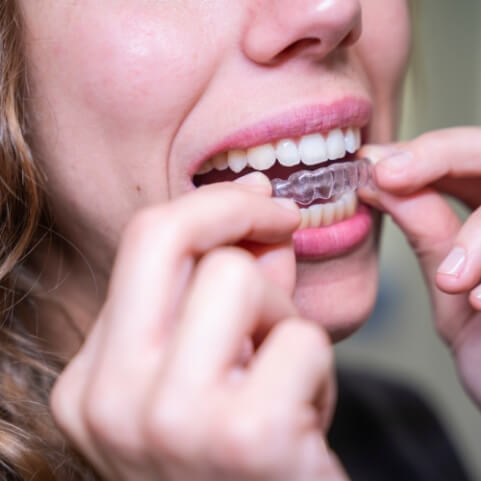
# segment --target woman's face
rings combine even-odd
[[[99,276],[107,277],[121,232],[134,211],[142,206],[169,201],[193,189],[193,175],[216,153],[229,152],[233,164],[244,161],[233,153],[264,144],[263,163],[281,139],[291,139],[302,144],[305,135],[321,132],[333,151],[347,147],[338,129],[354,128],[354,146],[356,129],[363,128],[362,143],[389,142],[395,133],[398,96],[409,48],[409,21],[406,0],[85,0],[81,1],[47,0],[19,0],[26,20],[26,41],[31,92],[32,140],[35,156],[48,177],[48,187],[59,230],[82,250]],[[363,214],[325,228],[297,231],[295,241],[298,264],[295,300],[303,314],[324,324],[336,339],[346,335],[367,317],[374,303],[377,283],[376,233],[379,223],[376,216]],[[325,148],[306,140],[304,146],[283,142],[286,158],[299,152],[303,162],[312,150]],[[230,168],[218,175],[232,175]]]

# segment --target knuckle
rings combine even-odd
[[[141,426],[142,436],[145,443],[156,456],[161,455],[164,459],[169,459],[175,461],[179,461],[194,457],[197,447],[194,437],[195,426],[199,423],[199,419],[192,419],[188,412],[196,412],[195,409],[186,409],[182,408],[183,403],[179,401],[163,401],[159,402],[157,400],[155,408],[146,414],[142,421]]]
[[[50,411],[55,422],[63,432],[70,433],[71,414],[75,401],[71,396],[71,390],[69,387],[69,378],[66,377],[66,373],[65,372],[59,376],[51,391],[49,398],[49,405]]]
[[[456,335],[457,330],[459,326],[457,322],[452,322],[452,319],[446,317],[443,313],[439,312],[439,309],[435,309],[434,320],[437,331],[440,338],[447,346],[451,346]]]
[[[82,412],[84,425],[88,433],[92,436],[95,441],[108,451],[115,454],[115,456],[129,463],[134,463],[142,457],[143,447],[139,441],[137,434],[136,423],[130,421],[135,417],[135,413],[132,413],[128,416],[125,415],[126,410],[123,406],[119,405],[119,400],[121,396],[114,396],[103,390],[88,397],[83,406]]]
[[[112,446],[116,444],[115,440],[119,438],[121,426],[122,426],[121,411],[118,406],[111,393],[107,389],[100,391],[96,391],[88,396],[82,406],[82,414],[85,426],[91,435],[98,441],[106,446]]]
[[[261,419],[249,412],[233,416],[215,429],[216,435],[209,452],[210,460],[215,466],[224,470],[260,475],[265,475],[274,473],[279,465],[281,457],[278,447],[279,427],[275,420],[267,418]]]
[[[136,245],[144,243],[153,237],[157,238],[160,236],[166,237],[172,229],[173,224],[172,220],[175,219],[175,215],[168,216],[168,207],[164,206],[156,206],[143,208],[137,211],[129,221],[125,229],[122,240],[123,243],[131,247],[131,244]],[[170,222],[166,221],[170,216]]]
[[[334,353],[332,345],[328,335],[320,326],[316,325],[312,322],[304,320],[300,318],[290,318],[276,326],[279,330],[280,335],[285,336],[285,339],[295,339],[295,343],[302,352],[310,357],[317,367],[319,371],[324,373],[332,370],[334,365]]]
[[[155,225],[155,220],[162,215],[161,209],[157,208],[147,207],[139,210],[135,213],[129,222],[127,226],[127,231],[130,235],[135,236],[151,229],[152,225]]]
[[[233,284],[239,287],[247,286],[255,280],[258,276],[257,268],[255,264],[254,257],[249,253],[239,248],[231,247],[220,247],[212,251],[204,256],[199,264],[199,269],[203,274],[210,275],[215,275],[219,282]]]
[[[421,159],[428,159],[432,157],[432,153],[437,151],[439,147],[439,138],[437,132],[428,132],[418,136],[417,138],[413,140],[412,145],[417,155]]]
[[[295,338],[297,343],[302,343],[307,346],[312,346],[313,349],[317,349],[321,351],[332,351],[331,343],[328,335],[325,330],[312,322],[299,318],[290,318],[280,323],[279,323],[277,327],[281,333],[286,336]]]

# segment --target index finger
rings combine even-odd
[[[275,244],[288,240],[300,222],[299,212],[287,209],[269,198],[270,192],[262,194],[232,183],[220,183],[200,188],[166,206],[153,207],[138,216],[129,226],[120,246],[110,283],[108,298],[103,310],[111,325],[107,330],[112,337],[111,342],[115,347],[115,356],[122,356],[122,349],[127,348],[131,351],[145,349],[145,344],[156,345],[163,339],[178,309],[198,256],[218,246],[235,244],[242,239]]]
[[[410,142],[402,142],[385,146],[378,145],[364,146],[359,155],[371,158],[376,164],[375,170],[376,180],[380,187],[395,193],[410,194],[443,178],[466,178],[481,177],[481,128],[473,127],[458,127],[429,132],[420,136]]]
[[[191,279],[197,256],[219,245],[233,244],[244,238],[273,243],[289,238],[300,222],[300,216],[270,199],[270,191],[252,192],[246,187],[226,183],[202,188],[166,206],[152,207],[135,219],[122,239],[112,274],[108,295],[97,323],[101,324],[95,350],[82,363],[81,390],[77,405],[93,405],[90,399],[101,400],[105,409],[100,413],[113,420],[112,426],[119,421],[114,415],[116,411],[128,412],[122,423],[123,441],[129,439],[133,446],[141,446],[141,436],[139,420],[143,404],[164,356],[166,340]]]

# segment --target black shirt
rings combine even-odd
[[[378,376],[354,371],[341,370],[338,374],[339,388],[339,399],[332,427],[329,434],[330,445],[341,461],[353,481],[471,481],[459,457],[441,424],[431,409],[414,390],[395,382],[384,379]]]

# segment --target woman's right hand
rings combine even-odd
[[[299,318],[291,299],[295,278],[295,260],[290,237],[301,221],[299,213],[271,200],[270,183],[254,186],[233,183],[205,186],[170,203],[148,209],[136,215],[124,233],[115,262],[106,301],[84,345],[57,380],[51,395],[51,411],[59,427],[106,481],[268,481],[297,481],[346,480],[345,475],[326,445],[325,434],[334,405],[333,356],[328,337],[319,326]],[[234,244],[265,246],[254,255]]]

